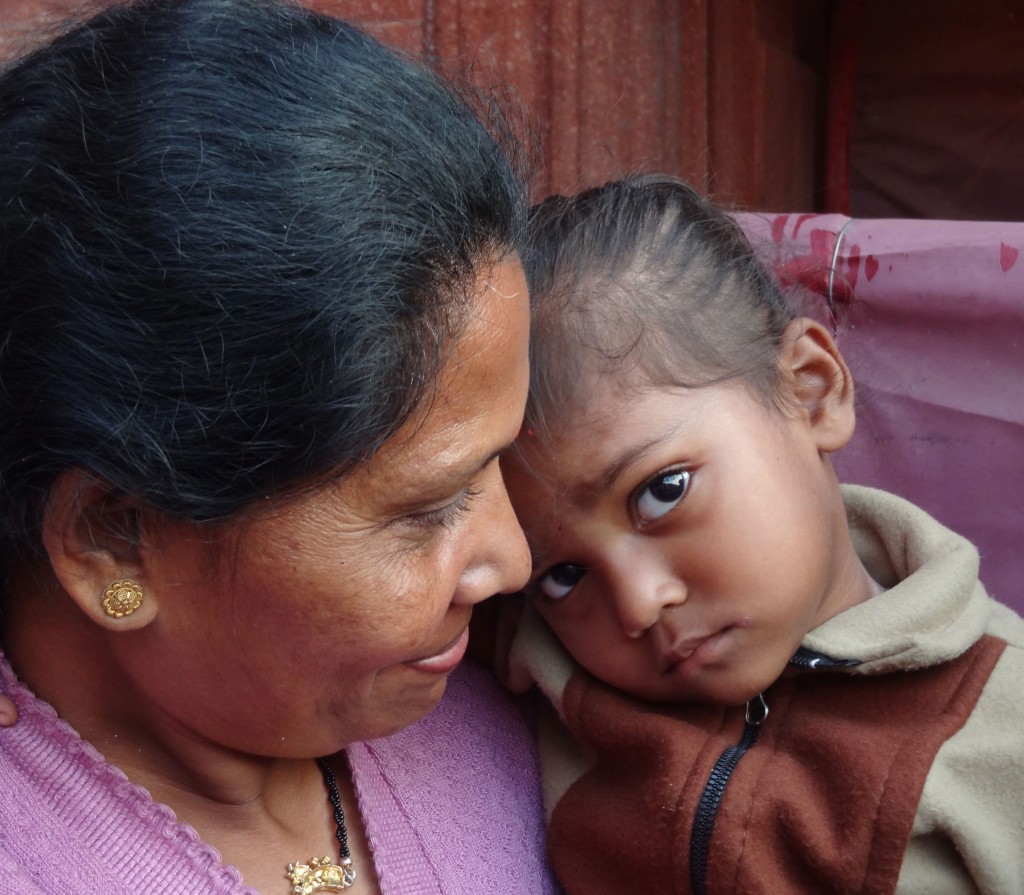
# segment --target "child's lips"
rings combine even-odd
[[[728,626],[712,632],[688,637],[678,640],[664,656],[663,661],[663,673],[671,673],[681,670],[694,670],[708,660],[732,626]]]

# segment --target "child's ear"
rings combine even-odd
[[[140,501],[122,494],[105,481],[78,468],[62,473],[52,488],[43,520],[42,540],[55,574],[62,588],[90,619],[105,628],[113,630],[138,629],[150,623],[157,614],[157,600],[152,588],[147,588],[142,540],[145,514],[153,512]],[[114,583],[127,579],[139,585],[141,602],[129,611],[123,611],[124,607],[115,607],[119,615],[114,615],[111,608],[104,609],[104,593]]]
[[[780,364],[785,383],[798,411],[805,413],[814,434],[819,451],[828,453],[843,447],[852,436],[855,424],[854,387],[850,372],[831,335],[825,327],[810,318],[796,318],[788,324],[784,333],[780,357]]]

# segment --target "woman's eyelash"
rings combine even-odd
[[[456,499],[441,507],[423,512],[413,514],[408,517],[409,521],[418,527],[429,528],[439,526],[449,527],[454,524],[461,515],[466,512],[472,500],[480,494],[479,489],[467,488]]]

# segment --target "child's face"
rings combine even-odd
[[[731,382],[693,390],[622,389],[599,384],[584,413],[567,422],[549,450],[528,435],[520,440],[526,464],[511,460],[504,465],[511,498],[530,543],[535,561],[529,591],[537,608],[573,656],[597,677],[634,695],[655,700],[694,700],[739,705],[767,687],[781,674],[807,632],[840,611],[868,597],[866,579],[850,545],[837,484],[806,412],[789,416],[766,406],[743,383]]]

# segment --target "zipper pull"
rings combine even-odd
[[[760,727],[768,716],[769,710],[765,699],[762,692],[754,699],[747,702],[745,709],[745,721],[748,726],[756,727]]]

